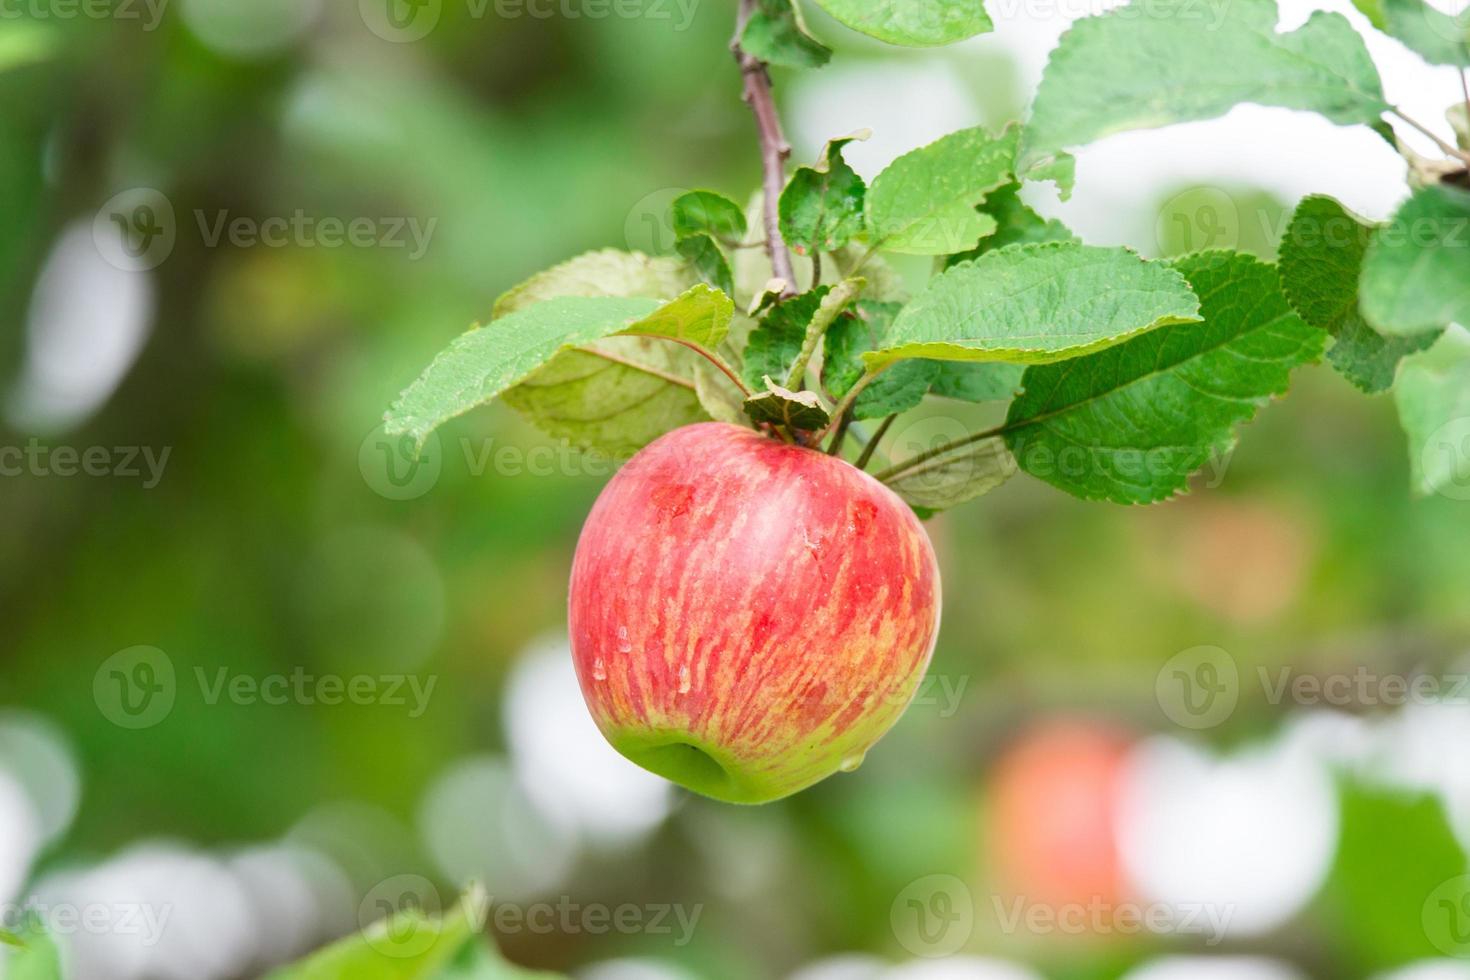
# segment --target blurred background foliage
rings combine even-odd
[[[371,466],[378,415],[421,365],[519,279],[582,250],[608,246],[668,250],[661,211],[680,188],[709,187],[743,199],[758,176],[751,128],[728,52],[731,3],[698,2],[684,31],[659,18],[483,17],[452,1],[426,39],[393,44],[371,33],[353,3],[176,0],[153,28],[123,16],[59,18],[51,5],[0,20],[0,440],[6,446],[143,447],[170,452],[161,480],[26,473],[0,478],[1,762],[32,804],[0,811],[0,899],[127,893],[172,906],[193,933],[138,951],[128,936],[72,936],[79,976],[248,977],[356,926],[362,897],[398,875],[424,876],[447,898],[472,875],[506,900],[702,907],[693,936],[514,930],[497,937],[514,961],[593,976],[786,977],[851,977],[935,952],[895,925],[906,889],[934,874],[955,876],[973,898],[975,926],[950,954],[997,957],[1046,977],[1119,977],[1167,955],[1209,955],[1249,976],[1358,976],[1452,953],[1420,919],[1427,892],[1465,872],[1466,813],[1435,763],[1464,753],[1465,713],[1348,704],[1330,714],[1270,699],[1256,668],[1307,674],[1454,672],[1470,638],[1470,526],[1464,501],[1410,499],[1402,436],[1387,398],[1364,399],[1328,370],[1308,371],[1191,497],[1143,510],[1087,504],[1024,480],[930,523],[949,595],[929,692],[860,770],[758,811],[734,809],[640,783],[596,749],[557,644],[576,532],[605,477],[569,460],[541,476],[475,466],[485,447],[529,453],[548,443],[501,405],[459,419],[442,433],[438,479],[412,500],[391,500]],[[1086,752],[1038,757],[1063,773],[1017,805],[1032,821],[995,820],[998,760],[1039,731],[1097,724],[1143,754],[1188,753],[1206,787],[1176,780],[1174,792],[1241,804],[1174,828],[1175,840],[1252,874],[1227,901],[1264,910],[1217,947],[1196,936],[1026,934],[1001,927],[991,896],[1042,893],[1069,874],[1069,853],[1044,847],[1026,882],[1003,884],[996,862],[1051,811],[1080,807],[1066,769]],[[937,93],[926,109],[958,126],[1020,117],[1027,94],[1003,34],[947,52],[884,52],[812,15],[847,78],[910,76]],[[1184,172],[1152,194],[1155,255],[1226,243],[1271,257],[1286,200],[1246,182],[1197,188]],[[436,681],[426,707],[209,702],[195,678],[406,674]],[[222,212],[255,222],[280,215],[433,221],[428,248],[210,245],[203,227]],[[126,273],[101,262],[92,234],[106,201],[139,186],[157,189],[174,208],[177,243],[156,269]],[[1203,645],[1227,650],[1242,676],[1239,706],[1215,727],[1182,729],[1160,707],[1157,678],[1171,656]],[[165,719],[135,731],[117,725],[100,706],[93,681],[108,656],[139,644],[163,650],[177,674],[177,699]],[[779,72],[799,159],[866,107],[861,84],[817,126],[830,90]],[[1379,780],[1321,801],[1312,787],[1370,756]],[[1255,762],[1209,763],[1301,755],[1312,765],[1260,787]],[[935,405],[934,427],[982,424],[986,409]],[[979,959],[950,961],[955,976],[1023,976]],[[1221,903],[1209,866],[1184,891]],[[1205,213],[1223,199],[1237,230]]]

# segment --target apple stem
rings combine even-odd
[[[860,470],[865,470],[879,443],[898,417],[897,413],[887,416],[871,439],[865,447],[855,463],[856,467]]]
[[[791,151],[783,135],[779,114],[775,106],[767,64],[742,49],[740,39],[747,22],[755,11],[757,0],[741,0],[738,11],[736,33],[730,45],[742,74],[745,102],[749,105],[756,120],[760,144],[763,174],[763,209],[766,245],[774,276],[783,280],[782,297],[795,296],[795,276],[790,253],[781,234],[778,201],[785,184],[785,162]]]

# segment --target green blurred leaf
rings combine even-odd
[[[797,69],[822,67],[830,60],[831,50],[810,36],[798,5],[792,0],[757,0],[754,10],[744,26],[740,38],[740,47],[751,55],[770,64]]]
[[[902,304],[859,301],[855,315],[842,316],[827,329],[822,370],[822,383],[831,396],[841,399],[868,371],[861,354],[881,346]],[[916,407],[928,391],[939,369],[938,362],[916,359],[898,364],[876,377],[860,392],[853,405],[853,417],[858,420],[883,417]]]
[[[783,191],[779,200],[780,225],[783,238],[799,255],[814,251],[831,252],[844,246],[863,231],[863,211],[866,188],[862,179],[842,158],[842,148],[852,140],[868,138],[865,132],[829,141],[815,166],[798,168]]]
[[[1208,252],[1182,258],[1175,263],[1200,297],[1202,322],[1166,326],[1085,358],[1029,368],[1023,378],[1024,392],[1011,404],[1006,423],[1008,444],[1022,469],[1078,497],[1147,504],[1185,490],[1189,474],[1235,443],[1235,426],[1252,418],[1263,403],[1287,390],[1292,369],[1320,357],[1326,335],[1302,321],[1285,301],[1275,268],[1243,254]]]
[[[792,391],[779,385],[768,377],[763,379],[763,390],[746,399],[744,403],[745,412],[754,422],[780,425],[792,430],[820,430],[831,422],[831,416],[814,391]]]
[[[409,434],[419,448],[436,426],[488,401],[528,379],[565,348],[581,346],[617,334],[675,338],[712,348],[721,343],[734,310],[728,295],[698,284],[670,303],[661,306],[656,300],[620,297],[557,297],[512,313],[457,338],[396,401],[385,417],[387,435]]]
[[[1373,226],[1345,209],[1335,198],[1311,195],[1298,205],[1281,244],[1280,269],[1284,291],[1296,310],[1308,323],[1331,334],[1335,340],[1327,355],[1329,362],[1352,383],[1367,394],[1391,389],[1401,357],[1427,348],[1437,338],[1439,331],[1393,338],[1382,337],[1365,322],[1358,307],[1358,281]]]
[[[1458,499],[1470,498],[1470,332],[1454,325],[1429,350],[1404,359],[1394,394],[1402,426],[1408,437],[1412,481],[1416,492],[1425,495],[1444,493]]]
[[[899,157],[875,178],[866,197],[868,234],[874,247],[894,252],[927,255],[946,255],[972,248],[979,239],[996,231],[996,219],[976,209],[989,193],[1011,182],[1018,128],[1011,125],[1000,137],[992,137],[982,126],[961,130]]]
[[[1458,16],[1443,12],[1423,0],[1354,0],[1354,5],[1367,16],[1375,27],[1396,38],[1431,64],[1464,66],[1470,63],[1470,14],[1462,10]]]
[[[27,21],[18,21],[8,17],[0,21],[0,72],[48,60],[60,46],[60,38],[56,30],[45,24]]]
[[[1383,335],[1406,335],[1439,329],[1451,322],[1470,323],[1470,193],[1441,184],[1416,191],[1387,225],[1380,228],[1368,245],[1360,288],[1361,309],[1368,322]]]
[[[684,193],[674,200],[671,206],[672,226],[677,237],[682,238],[695,235],[706,234],[725,241],[738,242],[747,231],[746,218],[740,206],[724,196],[714,192],[699,190]]]
[[[1128,5],[1076,21],[1052,53],[1034,101],[1031,119],[1022,137],[1019,169],[1024,172],[1067,147],[1082,145],[1113,133],[1218,117],[1242,102],[1316,111],[1338,124],[1374,123],[1387,108],[1378,73],[1361,38],[1339,14],[1316,12],[1301,28],[1283,35],[1276,32],[1278,13],[1275,0],[1133,0]]]
[[[39,917],[28,914],[16,933],[0,929],[0,967],[0,975],[10,980],[62,980],[63,975],[60,950],[45,928]]]
[[[907,46],[930,46],[946,44],[992,30],[993,25],[980,0],[815,0],[819,5],[840,22],[853,29],[892,44]]]
[[[416,909],[397,913],[325,948],[297,964],[272,972],[268,980],[557,980],[559,975],[521,969],[505,961],[479,932],[489,905],[489,898],[475,888],[456,902],[454,907],[442,918],[429,916]]]
[[[1199,303],[1183,277],[1166,263],[1145,260],[1125,248],[1104,248],[1064,242],[1009,246],[940,273],[899,315],[882,349],[863,356],[871,367],[903,358],[921,357],[945,360],[1004,361],[1036,364],[1065,359],[1114,345],[1135,335],[1167,325],[1198,319]]]
[[[1341,810],[1338,851],[1326,890],[1327,904],[1338,914],[1334,930],[1353,962],[1369,972],[1440,954],[1426,929],[1427,905],[1440,885],[1465,873],[1465,855],[1456,842],[1437,798],[1393,788],[1368,786],[1352,780],[1341,783]]]

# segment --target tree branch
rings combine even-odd
[[[786,282],[782,296],[795,295],[795,275],[790,255],[780,231],[778,201],[785,184],[785,162],[790,153],[775,105],[766,64],[743,50],[739,42],[745,26],[755,8],[755,0],[740,0],[736,33],[731,45],[742,75],[745,102],[750,106],[757,124],[761,153],[763,176],[763,211],[766,245],[774,276]]]

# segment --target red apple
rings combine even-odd
[[[586,521],[574,557],[569,604],[571,646],[582,690],[597,726],[616,749],[635,763],[700,793],[728,802],[757,803],[778,799],[859,764],[867,750],[895,723],[914,694],[932,653],[940,615],[940,576],[928,536],[910,509],[881,483],[838,458],[725,423],[702,423],[672,431],[638,452],[608,483]]]
[[[1048,906],[1056,910],[1097,909],[1106,917],[1127,899],[1128,892],[1117,844],[1117,815],[1124,766],[1132,741],[1125,733],[1106,724],[1081,719],[1061,718],[1048,721],[1022,734],[999,758],[990,779],[989,849],[1002,890],[1033,905]]]

